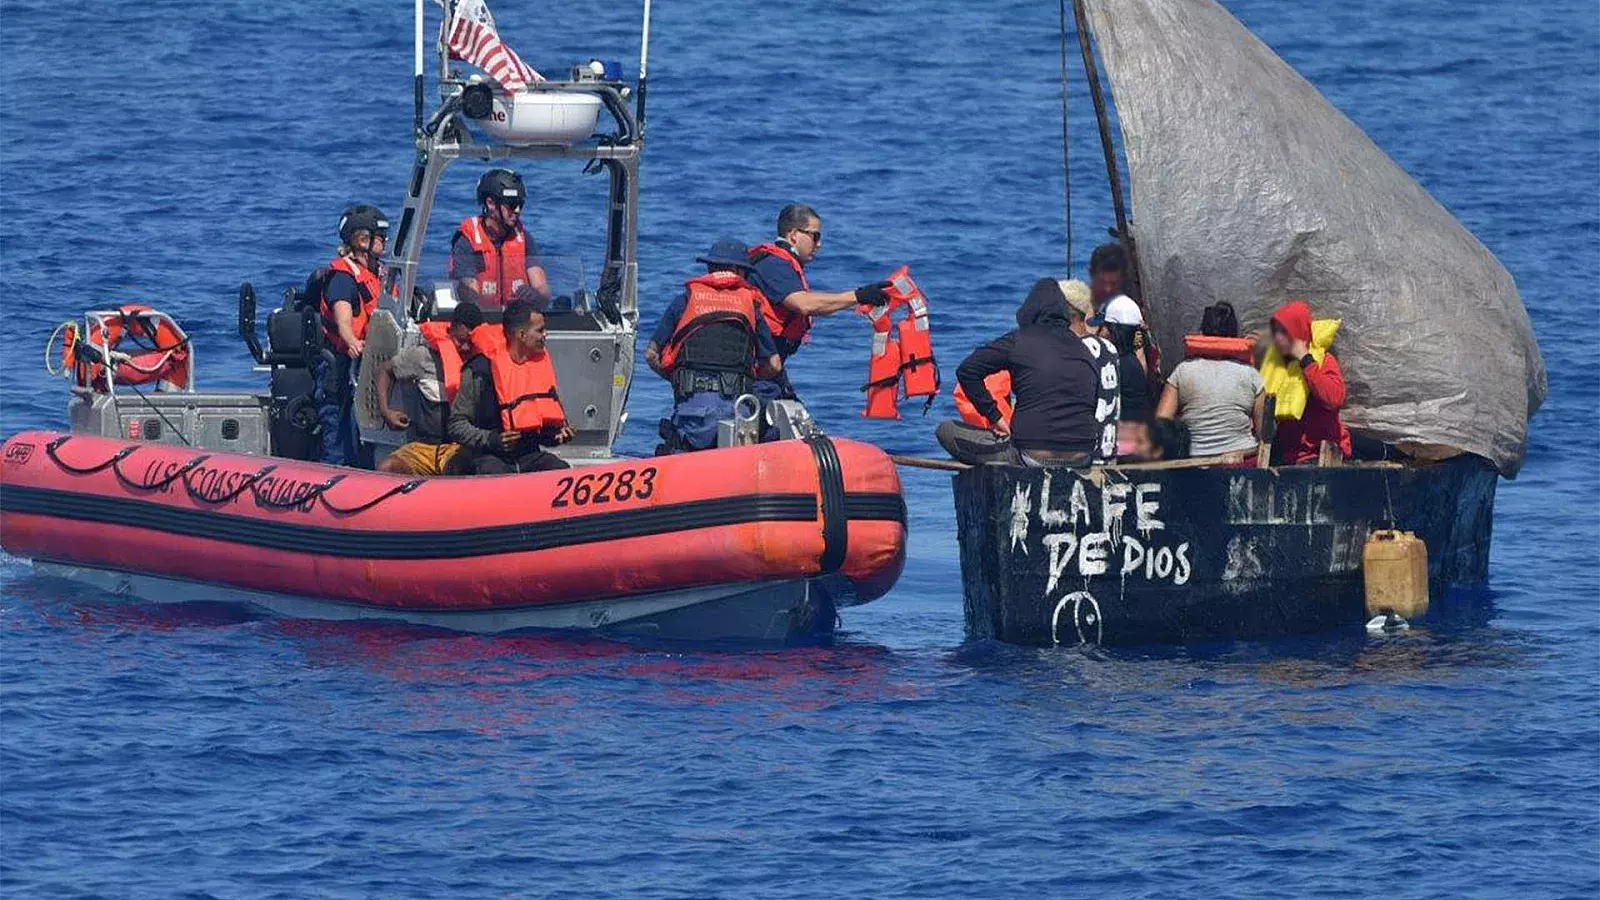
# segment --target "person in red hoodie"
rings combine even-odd
[[[1285,361],[1298,361],[1309,395],[1303,415],[1299,419],[1278,419],[1276,446],[1281,448],[1281,463],[1287,465],[1317,461],[1322,441],[1335,441],[1346,458],[1352,454],[1350,434],[1339,416],[1346,399],[1346,384],[1338,361],[1330,350],[1325,351],[1319,363],[1311,353],[1313,315],[1309,304],[1299,299],[1285,304],[1272,317],[1270,322],[1273,344]]]

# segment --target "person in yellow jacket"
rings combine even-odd
[[[1350,434],[1339,416],[1346,399],[1346,384],[1338,361],[1330,348],[1339,326],[1338,320],[1313,321],[1311,307],[1303,300],[1287,302],[1273,316],[1270,323],[1272,342],[1260,369],[1265,393],[1276,397],[1277,441],[1282,464],[1288,465],[1317,460],[1323,440],[1336,443],[1345,457],[1352,455]]]

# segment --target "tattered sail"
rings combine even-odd
[[[1181,334],[1197,328],[1204,306],[1219,300],[1232,301],[1246,326],[1264,325],[1275,306],[1290,298],[1308,299],[1319,316],[1344,320],[1335,347],[1350,386],[1345,421],[1380,440],[1463,450],[1488,458],[1506,475],[1515,475],[1525,454],[1527,421],[1547,394],[1546,372],[1530,323],[1511,276],[1475,237],[1313,87],[1214,0],[1087,0],[1088,13],[1119,116],[1130,178],[1132,221],[1145,297],[1162,346],[1181,347]]]

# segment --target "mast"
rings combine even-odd
[[[1107,172],[1116,224],[1117,236],[1127,255],[1130,294],[1143,305],[1137,254],[1132,233],[1129,227],[1122,185],[1110,128],[1107,106],[1091,44],[1090,30],[1084,0],[1071,0],[1081,55],[1096,116]]]
[[[1067,0],[1059,0],[1059,35],[1062,142],[1065,231],[1066,241],[1066,271],[1071,277],[1073,258],[1073,231],[1069,123],[1069,107],[1068,98],[1069,76],[1066,13]]]

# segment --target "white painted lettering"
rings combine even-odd
[[[1107,561],[1110,544],[1110,536],[1104,532],[1096,532],[1083,537],[1079,546],[1079,571],[1085,578],[1105,574],[1108,568]]]
[[[1162,486],[1158,483],[1146,483],[1137,485],[1135,492],[1135,505],[1137,528],[1141,533],[1147,534],[1151,531],[1165,528],[1164,522],[1157,518],[1160,506],[1159,498],[1154,496],[1160,492]]]
[[[1192,567],[1188,558],[1189,542],[1182,542],[1176,550],[1176,569],[1174,577],[1174,584],[1180,586],[1186,584],[1192,575]]]
[[[1122,541],[1124,546],[1123,563],[1121,569],[1121,574],[1137,573],[1144,560],[1145,552],[1143,545],[1137,538],[1130,536],[1123,536]]]
[[[1128,492],[1128,483],[1106,483],[1101,490],[1103,528],[1115,534],[1120,534],[1121,528],[1121,522],[1126,510],[1126,499]]]
[[[1073,561],[1078,542],[1077,535],[1070,533],[1047,534],[1042,540],[1049,553],[1049,571],[1046,588],[1046,595],[1054,593],[1067,566]]]
[[[1027,540],[1031,509],[1031,489],[1019,484],[1015,490],[1011,510],[1010,536],[1012,550],[1018,549],[1019,545],[1024,556],[1028,554]]]
[[[1157,578],[1166,579],[1172,575],[1174,566],[1174,555],[1171,548],[1162,546],[1153,552],[1155,574]]]
[[[1091,527],[1090,509],[1086,496],[1082,479],[1074,478],[1074,484],[1070,499],[1070,510],[1073,527],[1076,528],[1080,518],[1084,527]]]
[[[1043,476],[1040,503],[1040,521],[1046,527],[1058,527],[1068,525],[1070,520],[1068,514],[1052,507],[1052,476],[1050,472],[1046,471]]]

